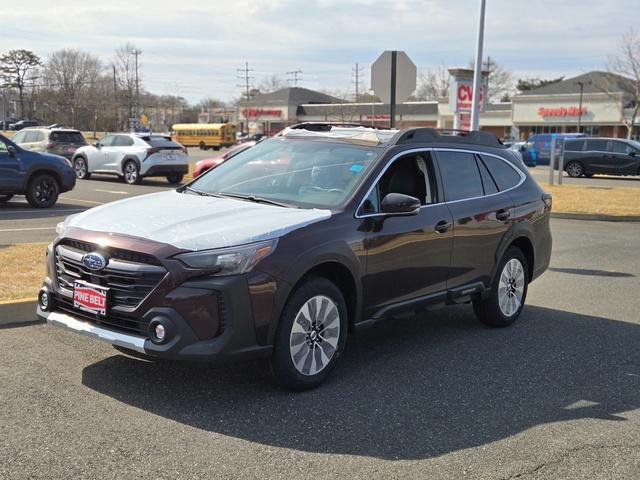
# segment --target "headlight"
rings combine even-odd
[[[275,249],[277,243],[277,239],[271,240],[221,249],[199,251],[180,254],[175,257],[190,268],[211,270],[213,275],[232,275],[245,273],[251,271],[258,262],[272,253]]]
[[[63,222],[59,222],[56,226],[56,233],[58,237],[62,236],[72,218],[76,216],[77,214],[67,216]]]

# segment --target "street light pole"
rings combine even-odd
[[[484,30],[485,10],[486,0],[480,0],[480,12],[478,28],[477,44],[474,70],[472,104],[470,130],[478,130],[479,120],[479,112],[478,101],[480,97],[480,86],[482,79],[482,67],[483,45]]]
[[[588,82],[578,81],[578,82],[574,82],[574,85],[579,85],[580,89],[579,100],[578,123],[577,133],[581,133],[581,124],[582,110],[583,96],[583,92],[585,84],[589,85],[593,82],[589,81]]]

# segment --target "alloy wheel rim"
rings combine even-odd
[[[131,183],[136,180],[137,174],[135,167],[132,163],[130,163],[125,166],[125,177],[128,183]]]
[[[340,320],[338,306],[331,298],[323,295],[316,295],[308,300],[299,310],[294,320],[290,335],[290,355],[294,366],[299,373],[308,376],[313,376],[325,369],[335,355],[338,345],[340,334]]]
[[[512,258],[504,265],[500,278],[498,288],[498,301],[501,312],[507,317],[515,315],[521,306],[524,293],[525,280],[524,269],[520,261],[516,258]]]
[[[581,174],[581,170],[580,166],[574,163],[573,163],[568,166],[568,171],[570,175],[574,176],[578,176]]]
[[[37,201],[43,204],[49,201],[53,195],[54,187],[51,181],[47,180],[42,180],[35,186],[34,195]]]
[[[85,175],[86,171],[85,165],[83,160],[79,159],[77,160],[76,161],[76,173],[78,177],[81,177]]]

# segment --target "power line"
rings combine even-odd
[[[289,71],[285,73],[288,75],[293,77],[286,80],[290,83],[293,83],[294,87],[297,87],[300,80],[298,77],[298,75],[303,73],[301,69],[297,69],[299,70]]]

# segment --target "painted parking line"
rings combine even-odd
[[[41,215],[46,212],[39,210],[29,210],[23,209],[21,210],[14,210],[6,211],[0,210],[0,218],[4,214],[36,214]],[[57,214],[74,212],[78,212],[86,210],[86,208],[77,208],[75,209],[63,209],[51,210],[45,213],[52,217],[57,216]]]
[[[97,205],[101,205],[107,202],[100,202],[82,199],[73,198],[69,197],[58,197],[64,200],[74,201],[77,202],[82,202]]]
[[[0,232],[11,232],[32,231],[53,230],[55,230],[55,227],[29,227],[31,228],[26,228],[6,229],[0,229]]]
[[[129,194],[131,192],[121,191],[106,190],[100,189],[95,189],[95,191],[100,192],[108,193],[112,194],[116,194],[125,195]]]

